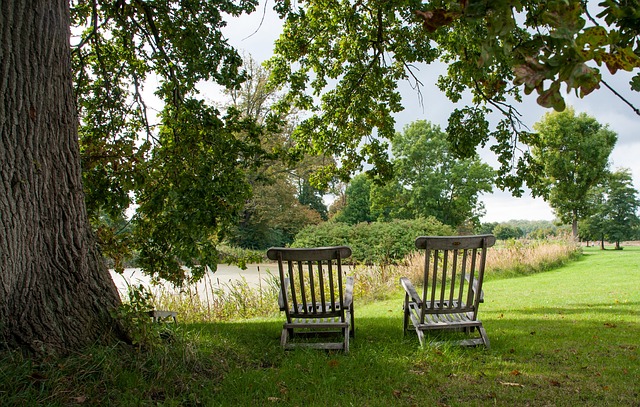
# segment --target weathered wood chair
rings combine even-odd
[[[285,312],[286,317],[281,336],[281,344],[283,348],[306,347],[349,351],[349,337],[354,335],[353,290],[353,277],[343,277],[342,260],[351,256],[351,248],[344,246],[309,248],[270,248],[267,252],[267,257],[278,262],[280,285],[279,303],[281,311]],[[294,336],[322,338],[341,337],[341,342],[289,341]]]
[[[466,338],[452,342],[465,346],[483,345],[489,349],[490,343],[482,323],[477,317],[479,304],[483,301],[482,285],[484,276],[487,249],[495,244],[496,238],[492,235],[469,236],[419,237],[414,241],[417,248],[425,251],[425,258],[422,296],[420,296],[408,278],[402,276],[400,283],[406,292],[404,303],[404,334],[410,329],[415,329],[421,345],[425,343],[425,331],[436,330],[454,330],[467,332]],[[475,329],[479,332],[480,338],[468,338]],[[413,327],[409,328],[409,319]]]

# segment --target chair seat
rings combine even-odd
[[[420,329],[455,329],[463,327],[469,327],[482,325],[481,321],[473,319],[473,312],[448,312],[444,313],[440,312],[425,312],[425,319],[423,323],[420,322],[420,315],[421,309],[418,304],[409,302],[409,307],[411,311],[411,319],[414,326],[420,326]]]

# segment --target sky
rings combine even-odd
[[[618,134],[618,141],[610,157],[611,169],[629,168],[633,176],[635,188],[640,191],[640,117],[627,105],[606,88],[602,87],[581,100],[572,93],[564,96],[568,107],[572,106],[577,113],[585,112]],[[421,91],[424,100],[421,105],[419,95],[410,86],[408,82],[400,84],[405,110],[396,115],[396,130],[401,132],[405,125],[417,120],[427,120],[445,129],[450,114],[458,105],[451,102],[436,86],[437,77],[446,68],[441,64],[433,64],[421,68],[417,75],[424,85]],[[252,14],[229,20],[224,32],[230,44],[260,63],[266,60],[273,54],[273,45],[281,31],[281,23],[271,8],[273,3],[265,4],[263,0],[258,11]],[[540,198],[534,199],[528,192],[519,198],[496,188],[492,194],[485,194],[481,198],[485,206],[486,214],[481,218],[481,222],[503,222],[511,220],[553,220],[555,217],[549,205]],[[623,72],[611,77],[604,67],[601,72],[605,80],[635,106],[640,107],[640,93],[631,91],[628,84],[631,74]],[[516,105],[523,123],[530,128],[543,117],[544,113],[551,110],[538,106],[535,101],[536,95],[524,96],[524,103]],[[491,165],[497,166],[495,158],[488,150],[481,152],[481,157]]]

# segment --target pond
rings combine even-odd
[[[215,272],[209,272],[192,288],[197,292],[202,293],[206,290],[219,289],[226,289],[235,282],[241,281],[244,277],[249,286],[258,288],[263,284],[267,284],[268,279],[271,279],[270,274],[277,275],[277,264],[264,264],[249,264],[245,270],[235,265],[219,264]],[[110,270],[112,278],[123,300],[127,298],[127,286],[132,285],[137,286],[141,284],[146,287],[170,292],[175,292],[180,291],[169,283],[165,283],[159,286],[152,287],[149,277],[142,273],[141,269],[135,268],[126,268],[122,274],[116,273],[114,270]]]

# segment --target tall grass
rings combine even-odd
[[[559,267],[579,257],[582,252],[581,247],[571,239],[557,239],[553,240],[509,240],[504,242],[488,252],[486,278],[499,277],[511,277],[536,273]]]
[[[199,283],[185,286],[179,291],[162,286],[155,287],[152,291],[153,295],[152,303],[156,309],[165,309],[178,312],[180,320],[187,322],[206,322],[237,319],[244,319],[265,316],[272,316],[278,313],[277,299],[279,288],[279,282],[272,274],[266,273],[265,278],[261,278],[258,286],[252,286],[244,277],[224,283],[220,283],[207,275]]]
[[[186,286],[180,292],[157,286],[153,291],[154,295],[153,304],[158,309],[168,309],[179,312],[181,320],[189,322],[203,322],[273,316],[278,313],[277,300],[279,285],[277,277],[267,273],[260,286],[252,286],[244,278],[222,284],[207,276],[197,285]],[[578,245],[569,240],[512,240],[504,242],[500,242],[498,246],[489,250],[486,275],[488,280],[494,277],[504,278],[544,271],[557,267],[578,256],[581,251]],[[354,295],[358,301],[373,301],[385,299],[397,291],[399,277],[407,277],[418,286],[422,282],[424,262],[424,252],[411,252],[399,264],[359,265],[345,267],[348,273],[354,276],[356,281]]]
[[[515,240],[499,241],[497,245],[488,251],[485,275],[485,279],[505,278],[532,274],[553,269],[579,257],[582,251],[579,245],[568,239],[559,239],[555,240]],[[424,263],[424,253],[414,252],[406,257],[400,268],[400,272],[414,283],[418,285],[422,283]]]

